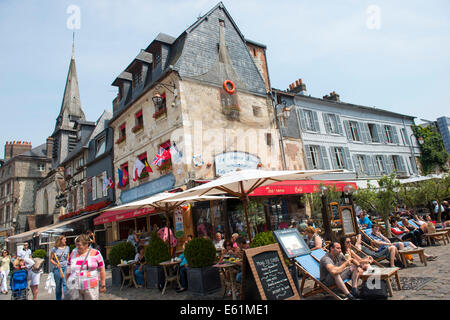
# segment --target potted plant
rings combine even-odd
[[[188,291],[197,294],[205,295],[213,292],[221,288],[221,284],[219,272],[217,268],[212,267],[216,258],[216,249],[213,243],[210,239],[200,238],[195,238],[185,245],[184,255],[187,261],[187,269]]]
[[[120,269],[117,265],[120,264],[121,260],[132,260],[135,258],[136,252],[135,248],[133,244],[129,242],[122,242],[112,247],[108,257],[109,262],[111,266],[112,280],[112,286],[120,286],[122,282],[122,277]]]
[[[49,258],[47,255],[47,254],[46,250],[42,249],[38,249],[34,251],[32,255],[33,258],[39,258],[44,259],[44,265],[42,266],[42,270],[47,270],[49,263]]]
[[[144,267],[147,284],[147,288],[154,288],[158,286],[164,279],[164,274],[163,267],[159,265],[162,262],[167,261],[171,259],[169,252],[168,244],[163,241],[157,234],[157,232],[153,232],[151,236],[149,246],[146,247],[145,252],[145,259],[146,263]]]

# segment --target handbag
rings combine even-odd
[[[83,262],[79,271],[74,273],[70,273],[69,277],[68,277],[66,285],[67,289],[65,293],[64,294],[64,300],[80,300],[79,285],[78,286],[79,280],[79,276],[90,253],[91,249],[90,248]]]
[[[359,298],[366,300],[386,300],[388,297],[388,286],[386,280],[381,280],[379,282],[380,285],[374,288],[370,288],[368,285],[369,281],[365,281],[362,285],[360,292]]]

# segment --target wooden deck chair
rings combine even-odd
[[[352,250],[363,259],[368,257],[370,256],[360,250],[352,244]],[[385,257],[381,257],[377,259],[373,258],[373,263],[378,266],[384,268],[384,266],[380,263],[379,262],[387,258]],[[370,249],[373,251],[375,250]],[[363,243],[362,245],[364,245]]]
[[[313,250],[312,250],[310,254],[317,262],[320,262],[321,258],[326,255],[326,253],[328,252],[321,248]]]
[[[436,232],[432,233],[424,233],[423,236],[426,240],[429,246],[430,244],[431,246],[431,239],[439,241],[442,240],[445,246],[446,242],[446,239],[450,244],[450,240],[448,232],[450,228],[435,228]],[[415,222],[415,221],[411,219],[412,220],[408,220],[410,224],[414,226],[415,227],[420,228]]]
[[[307,297],[324,292],[328,293],[337,300],[344,300],[334,292],[331,290],[337,288],[337,286],[328,287],[320,281],[320,265],[318,261],[314,259],[312,255],[308,254],[303,255],[295,258],[295,262],[297,266],[301,271],[303,275],[300,287],[300,293],[303,297]],[[310,279],[314,281],[314,288],[304,294],[304,287],[306,279]],[[347,286],[347,282],[351,279],[347,279],[343,281]]]

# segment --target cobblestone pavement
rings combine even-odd
[[[434,279],[430,282],[426,283],[424,287],[419,290],[394,290],[394,296],[389,300],[442,300],[450,298],[450,273],[449,269],[450,261],[450,245],[437,245],[439,246],[425,247],[425,253],[435,255],[439,257],[436,261],[428,261],[426,267],[421,263],[417,255],[414,256],[414,266],[403,269],[399,271],[400,278],[405,277],[430,277]],[[223,289],[209,295],[205,296],[194,295],[186,291],[181,293],[176,293],[174,289],[169,287],[164,295],[157,289],[134,288],[124,287],[122,291],[117,287],[111,287],[111,272],[107,269],[107,293],[99,295],[101,300],[222,300],[231,300],[230,296],[223,298]],[[38,300],[55,300],[54,293],[50,294],[45,289],[45,282],[47,278],[47,274],[42,274],[39,289]],[[333,299],[329,296],[322,294],[318,294],[313,297],[307,298],[312,300],[323,299]],[[4,295],[0,293],[0,300],[10,300],[10,294]],[[308,281],[304,289],[309,289],[313,281]]]

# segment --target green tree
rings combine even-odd
[[[367,189],[358,189],[354,196],[354,202],[360,207],[365,210],[372,210],[379,213],[382,217],[386,227],[386,231],[388,238],[392,237],[390,229],[389,217],[395,206],[397,191],[400,186],[399,181],[395,177],[395,173],[391,173],[388,177],[387,174],[378,180],[379,188],[376,188],[369,183]]]
[[[422,168],[422,173],[426,175],[432,173],[437,167],[442,171],[447,172],[446,164],[449,156],[445,149],[442,138],[436,128],[432,126],[424,127],[413,125],[412,129],[416,138],[423,138],[423,143],[420,147],[421,151],[421,155],[419,158]]]

